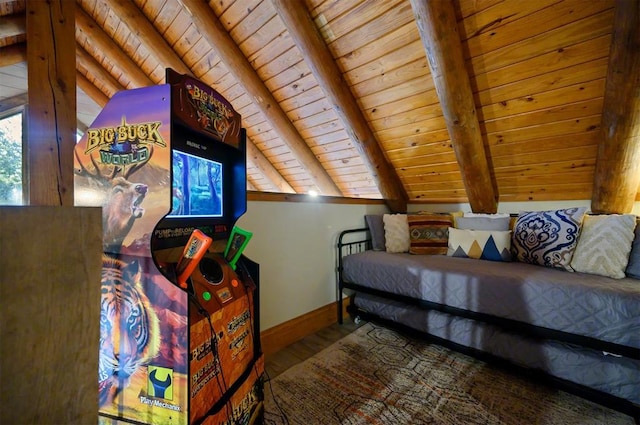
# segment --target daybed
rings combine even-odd
[[[491,245],[494,261],[485,260],[484,253],[465,258],[474,249],[467,247],[462,249],[445,236],[446,252],[430,246],[431,255],[388,251],[380,237],[380,217],[367,216],[367,228],[347,230],[341,233],[338,243],[338,288],[339,320],[342,324],[343,290],[353,290],[349,313],[357,317],[378,321],[397,328],[417,332],[451,348],[517,368],[566,390],[634,416],[637,423],[640,417],[640,226],[631,232],[632,245],[624,248],[621,257],[638,262],[625,264],[628,276],[613,278],[592,273],[570,272],[571,259],[563,256],[563,264],[529,264],[538,257],[530,252],[524,254],[512,246]],[[521,216],[511,220],[511,243],[518,234],[527,239],[526,231],[540,232],[540,226],[533,226]],[[409,226],[411,252],[425,252],[424,244],[414,243],[414,237],[434,223],[431,214],[421,228]],[[602,266],[602,259],[596,259],[598,250],[612,251],[608,243],[596,238],[596,252],[582,249],[582,258]],[[576,253],[583,219],[578,213],[576,238],[571,249]],[[448,233],[457,232],[454,218],[445,216],[449,221]],[[606,232],[616,227],[601,221]],[[595,223],[595,219],[584,215],[584,223]],[[589,237],[584,230],[585,239],[595,237],[590,229]]]

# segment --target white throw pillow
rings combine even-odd
[[[491,214],[481,213],[465,212],[463,216],[466,217],[480,217],[490,219],[510,218],[510,214],[508,213],[497,213]]]
[[[385,247],[387,252],[397,253],[404,252],[408,252],[410,247],[410,241],[408,221],[406,214],[384,214],[383,218],[385,234]]]
[[[625,277],[625,270],[627,266],[634,236],[634,231],[636,223],[635,215],[614,215],[585,216],[577,246],[570,265],[575,271],[605,276],[618,279]]]

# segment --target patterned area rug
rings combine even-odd
[[[324,424],[449,424],[453,425],[474,424],[634,424],[631,417],[603,407],[567,393],[536,384],[472,358],[433,344],[411,339],[388,329],[367,323],[351,334],[309,359],[289,369],[265,385],[265,424],[302,424],[307,425]]]

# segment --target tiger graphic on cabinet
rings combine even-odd
[[[148,363],[158,354],[160,346],[159,320],[142,288],[140,267],[137,261],[127,263],[104,254],[101,284],[100,345],[99,370],[99,406],[104,406],[112,402],[122,390],[128,386],[131,376]]]

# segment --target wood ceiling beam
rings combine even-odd
[[[81,73],[78,71],[76,71],[76,83],[79,88],[99,106],[102,108],[108,103],[109,99],[106,95],[91,82]],[[79,118],[76,123],[78,123],[77,130],[83,134],[86,133],[89,126],[83,122]],[[106,70],[103,70],[103,73],[106,73]]]
[[[23,12],[22,13],[4,16],[0,16],[0,40],[2,40],[11,37],[17,37],[26,34],[26,16]]]
[[[85,68],[89,74],[96,76],[109,90],[111,95],[116,93],[125,89],[112,75],[105,70],[101,64],[82,47],[76,42],[76,54],[77,64]]]
[[[270,0],[305,59],[328,99],[332,104],[334,110],[341,120],[353,143],[367,167],[377,187],[388,205],[393,212],[407,212],[407,194],[395,170],[387,160],[376,138],[341,72],[309,13],[303,1],[293,2],[286,0]]]
[[[631,213],[640,186],[640,1],[617,0],[616,2],[609,62],[605,90],[600,142],[598,148],[594,179],[591,208],[594,213]]]
[[[29,105],[27,125],[27,145],[28,195],[29,205],[50,206],[74,206],[73,150],[76,144],[76,82],[75,51],[68,47],[75,44],[75,1],[51,0],[46,2],[36,1],[29,1],[26,5],[27,26],[29,30],[27,34],[28,90]]]
[[[77,131],[81,134],[85,134],[88,129],[90,127],[79,119],[77,121]]]
[[[22,42],[24,43],[19,43],[0,48],[0,67],[4,67],[14,65],[19,63],[26,62],[27,58],[26,47],[26,43]]]
[[[170,68],[182,74],[193,76],[191,71],[139,8],[130,0],[111,0],[105,3],[120,19],[158,61],[162,65],[166,68]]]
[[[76,72],[76,81],[79,88],[87,95],[97,104],[102,108],[108,103],[109,97],[106,95],[82,74],[80,72]],[[104,70],[103,73],[107,73]]]
[[[477,116],[469,78],[465,66],[463,53],[452,1],[411,0],[413,11],[422,41],[426,52],[431,73],[463,180],[470,206],[474,212],[493,213],[497,212],[497,196],[494,183],[492,180],[488,161]]]
[[[129,77],[135,87],[144,87],[151,86],[155,84],[122,49],[118,46],[86,12],[78,5],[76,9],[75,17],[76,21],[76,29],[85,35],[88,41],[94,48],[103,52],[106,56],[110,58],[111,62]]]
[[[280,106],[243,53],[233,40],[208,4],[200,0],[179,0],[191,16],[194,23],[202,35],[216,51],[227,68],[250,96],[275,131],[289,148],[300,164],[307,172],[321,194],[333,196],[343,196],[327,172],[301,136],[289,118]]]
[[[28,103],[28,93],[23,93],[18,95],[0,100],[0,114],[16,108],[22,107]]]
[[[288,193],[296,193],[294,189],[291,186],[271,163],[249,138],[247,138],[247,160],[251,162],[262,174],[279,192]]]

